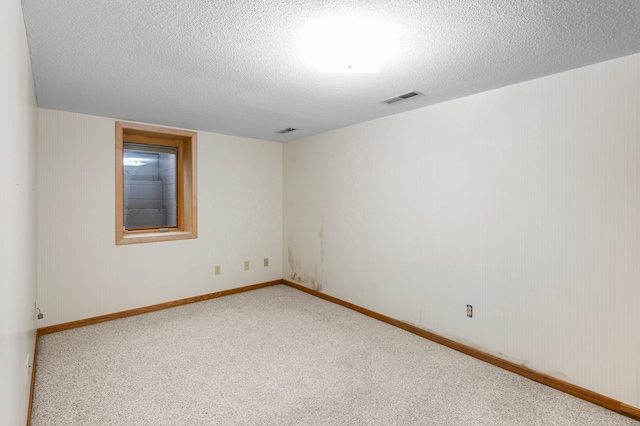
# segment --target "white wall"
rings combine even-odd
[[[640,408],[640,57],[636,55],[356,125],[284,145],[284,205],[283,278],[321,289],[328,294],[415,325]],[[466,318],[466,304],[474,305],[474,318]]]
[[[278,143],[198,132],[198,239],[115,246],[115,132],[114,119],[43,109],[39,109],[38,182],[39,186],[38,233],[38,301],[46,317],[38,326],[51,325],[229,289],[282,278],[282,145]],[[252,269],[244,272],[242,263],[248,259]],[[214,276],[214,265],[221,265],[221,275]],[[270,258],[270,267],[263,267],[264,257]]]
[[[20,1],[13,0],[0,3],[0,55],[2,62],[0,69],[0,114],[3,133],[0,160],[0,223],[4,224],[0,245],[0,425],[22,425],[26,423],[31,374],[31,369],[27,367],[27,355],[32,361],[34,352],[36,323],[34,306],[36,299],[36,187],[37,111],[30,60]]]

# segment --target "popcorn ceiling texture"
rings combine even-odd
[[[546,425],[639,425],[636,421],[352,311],[282,285],[39,337],[32,426],[177,425]]]
[[[483,0],[341,0],[205,1],[147,0],[24,0],[24,12],[39,107],[278,141],[288,141],[384,116],[626,55],[640,51],[640,2],[636,0],[521,0],[505,1]],[[380,74],[322,74],[303,55],[300,39],[303,28],[316,20],[333,16],[359,16],[378,20],[390,31],[396,52],[383,63]],[[426,94],[389,107],[379,101],[413,89]],[[273,132],[289,126],[300,129],[283,136]]]

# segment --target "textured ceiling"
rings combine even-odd
[[[622,56],[640,51],[640,1],[636,0],[359,0],[99,0],[22,0],[38,101],[40,107],[278,141],[288,141],[392,114]],[[307,59],[300,44],[305,28],[318,20],[340,16],[364,17],[381,23],[395,49],[382,64],[380,74],[320,74],[317,67]],[[413,90],[425,94],[390,106],[379,101]],[[300,129],[284,136],[274,132],[289,126]]]

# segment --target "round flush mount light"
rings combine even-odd
[[[388,55],[391,48],[391,39],[387,27],[380,22],[372,19],[341,17],[332,17],[317,21],[309,26],[303,34],[303,43],[307,59],[317,65],[320,72],[353,73],[378,73],[382,62]]]

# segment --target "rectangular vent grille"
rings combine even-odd
[[[277,133],[282,134],[286,134],[294,131],[298,129],[292,128],[287,128],[274,132]]]
[[[390,105],[397,102],[399,102],[419,95],[422,94],[416,91],[412,91],[412,92],[405,93],[388,99],[382,101],[382,103],[389,105]]]

